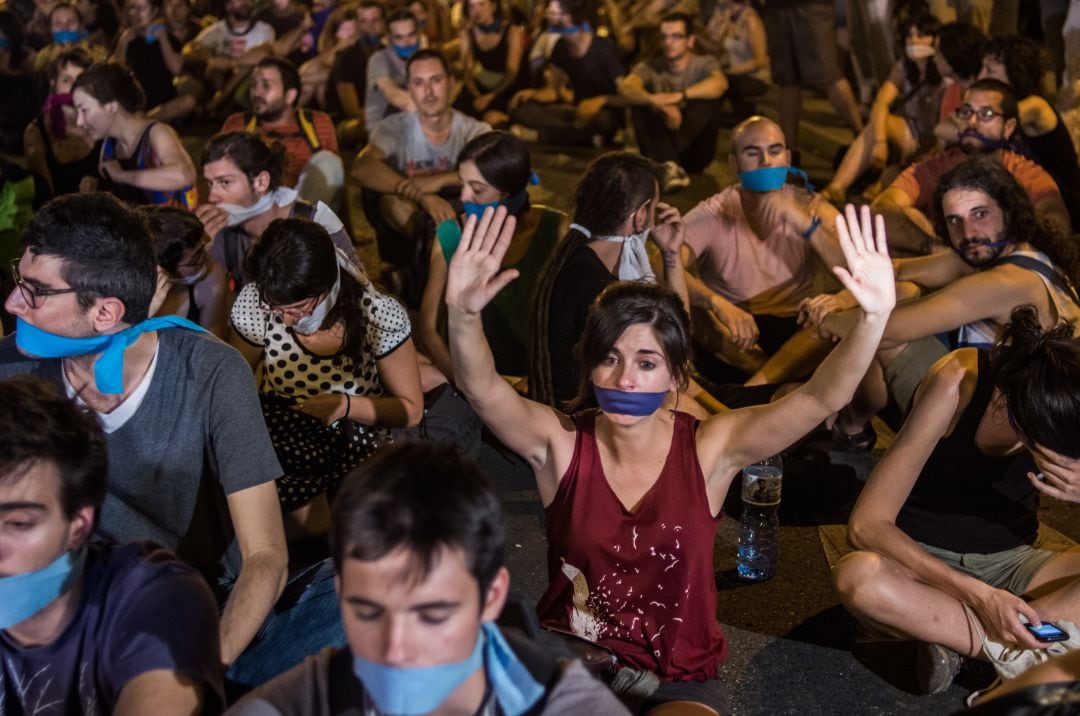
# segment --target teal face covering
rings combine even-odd
[[[54,43],[59,44],[70,44],[78,42],[86,38],[88,33],[84,30],[77,30],[75,31],[61,31],[53,32],[52,35]]]
[[[419,50],[420,44],[421,43],[417,42],[407,46],[391,45],[394,51],[399,58],[403,60],[407,60]]]
[[[474,216],[479,220],[482,216],[485,209],[490,208],[495,209],[500,206],[505,206],[508,213],[512,215],[517,213],[525,204],[528,198],[527,187],[522,189],[519,193],[507,199],[488,203],[483,203],[463,201],[463,205],[466,216]],[[534,171],[529,173],[528,184],[534,186],[539,184],[539,178]]]
[[[773,191],[782,187],[786,183],[789,172],[802,177],[809,191],[813,191],[813,187],[805,172],[795,167],[785,166],[774,166],[739,172],[742,187],[750,191],[763,192]]]
[[[7,629],[24,621],[43,609],[67,591],[82,575],[85,563],[86,549],[80,549],[62,554],[50,564],[36,571],[0,578],[0,629]]]
[[[178,316],[163,316],[149,319],[114,334],[77,338],[61,336],[40,329],[17,317],[16,346],[27,355],[43,358],[61,358],[101,353],[94,365],[96,389],[103,394],[123,394],[122,384],[124,352],[142,333],[179,327],[206,333],[205,328]]]
[[[476,647],[468,659],[459,663],[430,667],[408,668],[390,667],[354,657],[354,671],[377,708],[382,713],[408,716],[428,713],[434,710],[477,669],[484,667],[489,686],[505,716],[522,716],[544,695],[544,687],[535,680],[527,669],[516,656],[496,625],[488,621],[482,624]]]

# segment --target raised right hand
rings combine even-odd
[[[505,207],[501,206],[494,210],[487,208],[478,222],[474,216],[469,216],[465,223],[460,243],[449,264],[445,300],[449,308],[476,315],[489,303],[496,294],[518,275],[518,270],[510,269],[500,272],[501,263],[512,239],[516,223],[515,217],[508,215]]]

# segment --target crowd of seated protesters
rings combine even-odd
[[[731,713],[714,575],[715,533],[730,486],[745,465],[787,450],[824,425],[835,450],[869,453],[877,444],[876,417],[891,411],[897,439],[878,461],[848,524],[851,549],[832,572],[838,600],[865,629],[921,643],[917,683],[926,694],[947,689],[966,658],[990,661],[1003,683],[971,696],[976,708],[1080,690],[1077,552],[1039,541],[1039,497],[1080,503],[1080,294],[1080,164],[1036,42],[907,7],[888,32],[900,47],[863,123],[832,43],[831,1],[674,3],[664,0],[411,0],[223,0],[42,0],[0,5],[0,155],[0,258],[5,262],[0,404],[0,702],[20,713],[51,702],[70,712],[283,714],[290,713]],[[546,519],[548,585],[534,610],[540,634],[524,640],[495,626],[510,591],[498,495],[471,461],[467,429],[533,476]],[[800,167],[796,136],[803,87],[823,89],[854,140],[819,194]],[[571,193],[538,203],[537,143],[588,154]],[[713,164],[730,180],[694,207],[671,203]],[[1066,646],[1047,646],[1024,628],[1048,620],[1067,630]],[[589,673],[571,657],[585,644],[611,658],[608,669]],[[771,78],[777,80],[779,123],[753,113]],[[875,188],[843,205],[861,173],[892,162]],[[374,232],[375,264],[361,247],[359,215]]]

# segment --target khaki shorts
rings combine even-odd
[[[950,349],[935,336],[930,336],[909,341],[905,348],[887,365],[882,368],[889,395],[896,403],[904,416],[909,412],[916,389],[935,362],[948,353]]]
[[[973,577],[993,587],[1006,590],[1016,595],[1023,595],[1034,576],[1042,566],[1068,548],[1068,545],[1048,543],[1037,546],[1023,545],[1000,552],[986,554],[972,553],[959,553],[920,543],[927,552],[954,569]]]

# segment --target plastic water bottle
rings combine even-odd
[[[743,510],[740,525],[737,570],[739,577],[746,581],[756,582],[768,580],[774,575],[778,550],[778,508],[780,504],[783,469],[782,458],[778,455],[746,467],[742,472],[742,492]]]

